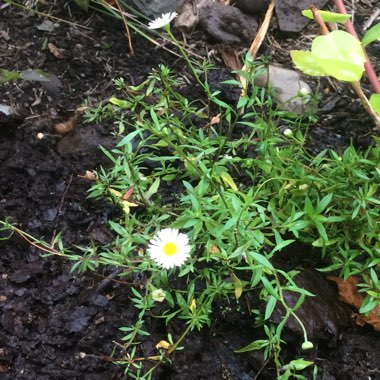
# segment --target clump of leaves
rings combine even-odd
[[[380,94],[372,94],[368,102],[358,83],[360,81],[365,70],[365,65],[367,58],[363,49],[368,45],[380,38],[380,24],[375,25],[365,33],[361,42],[354,36],[346,31],[338,30],[328,31],[324,22],[328,22],[334,25],[338,23],[345,23],[350,17],[350,15],[323,11],[316,11],[314,8],[313,12],[309,10],[302,11],[304,15],[309,18],[316,18],[317,22],[321,25],[324,35],[316,37],[312,43],[311,51],[302,51],[294,50],[290,52],[293,62],[298,69],[311,76],[330,76],[338,80],[343,81],[351,82],[367,110],[373,118],[378,127],[380,127]],[[378,87],[380,87],[377,77],[372,79],[377,82]],[[372,113],[372,108],[378,115]]]

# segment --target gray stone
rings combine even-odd
[[[199,9],[198,7],[199,20],[200,25],[205,32],[210,35],[215,42],[230,44],[243,43],[250,43],[257,33],[258,25],[255,18],[242,12],[241,10],[234,7],[224,5],[214,2],[206,1],[201,3]]]
[[[327,0],[276,0],[276,14],[280,30],[284,31],[293,32],[299,32],[308,24],[310,20],[302,15],[301,11],[305,9],[309,9],[311,5],[315,5],[318,9],[322,9],[327,2]]]
[[[234,5],[238,8],[245,12],[245,13],[253,15],[259,15],[265,13],[270,3],[270,0],[237,0]]]
[[[308,84],[302,80],[300,74],[296,71],[276,66],[270,65],[267,71],[255,78],[255,84],[260,87],[267,87],[269,81],[271,86],[275,91],[274,99],[279,109],[289,111],[300,114],[304,111],[308,98],[309,97],[299,97],[298,94],[301,89],[307,93],[311,93],[311,90]]]
[[[129,0],[130,5],[134,7],[142,13],[149,17],[154,19],[161,16],[162,14],[172,12],[177,12],[181,6],[185,3],[186,0]]]

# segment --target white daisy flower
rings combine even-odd
[[[172,268],[176,266],[181,266],[190,256],[191,247],[189,244],[189,240],[187,235],[180,232],[176,229],[167,228],[160,231],[149,243],[148,248],[148,252],[151,258],[159,265],[166,269]]]
[[[162,289],[160,288],[155,290],[154,290],[151,295],[153,300],[157,302],[163,302],[166,296],[166,292]]]
[[[149,21],[148,28],[151,29],[157,29],[162,28],[169,24],[178,14],[175,12],[171,12],[163,14],[161,16],[150,22]]]

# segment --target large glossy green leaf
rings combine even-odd
[[[323,21],[327,22],[344,23],[349,19],[351,18],[351,14],[344,14],[326,11],[319,11],[319,13]],[[314,19],[314,16],[311,10],[303,10],[301,14],[310,19]]]
[[[347,32],[337,30],[325,35],[315,38],[312,44],[311,52],[292,51],[291,54],[293,61],[298,68],[307,74],[317,76],[331,76],[339,80],[352,82],[359,81],[364,71],[364,64],[366,60],[364,52],[360,43],[357,39]]]
[[[325,76],[327,75],[319,64],[316,57],[309,51],[292,50],[290,52],[292,60],[296,67],[298,69],[308,75],[313,76]]]
[[[369,100],[370,103],[373,108],[378,115],[380,115],[380,94],[372,94]]]
[[[344,31],[336,30],[327,35],[319,36],[313,40],[311,52],[319,59],[334,59],[349,63],[356,64],[364,69],[364,64],[366,60],[363,50],[359,41],[349,33]]]
[[[380,22],[369,29],[365,34],[362,39],[362,46],[364,47],[378,39],[380,39]]]
[[[364,69],[364,68],[356,64],[351,63],[342,61],[337,59],[323,59],[318,61],[326,74],[327,75],[335,78],[342,81],[353,82],[358,81],[361,79]]]

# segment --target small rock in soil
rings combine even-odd
[[[311,5],[315,5],[318,9],[322,9],[327,2],[327,0],[277,0],[276,5],[276,13],[280,30],[288,32],[299,32],[308,24],[310,20],[302,15],[301,10],[309,9]]]
[[[200,25],[205,32],[210,35],[212,39],[219,43],[232,44],[248,43],[252,41],[257,32],[258,26],[256,19],[253,17],[245,14],[238,9],[233,7],[224,5],[206,0],[203,5],[199,8],[199,19]]]

